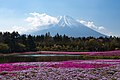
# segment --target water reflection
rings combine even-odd
[[[47,56],[81,56],[79,55],[70,55],[66,54],[68,55],[64,54],[23,54],[25,55],[21,54],[20,55],[16,55],[16,56],[23,57],[39,57],[44,56],[42,57]]]
[[[53,61],[59,61],[74,60],[79,60],[84,59],[83,55],[70,55],[66,54],[68,55],[64,54],[66,55],[62,54],[14,54],[16,55],[11,55],[7,56],[9,55],[5,56],[0,56],[0,63],[7,63],[11,62],[9,63],[14,62],[45,62],[48,61],[46,62],[50,61],[48,62]]]

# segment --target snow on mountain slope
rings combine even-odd
[[[96,37],[105,36],[105,35],[98,32],[80,23],[69,16],[61,16],[59,17],[58,18],[58,23],[53,25],[49,25],[47,29],[35,31],[36,32],[30,33],[33,35],[39,35],[44,34],[48,32],[50,32],[52,36],[56,35],[58,33],[62,35],[64,35],[64,34],[71,37],[87,37],[91,36]]]

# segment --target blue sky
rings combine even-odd
[[[34,12],[42,14],[42,13],[46,13],[48,15],[56,17],[59,16],[64,15],[68,15],[74,18],[75,19],[81,19],[90,22],[95,22],[93,23],[97,26],[102,26],[106,29],[104,31],[108,33],[109,34],[113,35],[120,36],[120,4],[120,0],[0,0],[0,31],[4,31],[12,29],[13,25],[16,29],[17,26],[21,26],[23,27],[27,26],[33,27],[29,25],[28,22],[27,22],[24,20],[30,16],[29,12],[30,13],[34,13]]]

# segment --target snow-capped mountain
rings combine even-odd
[[[72,37],[87,37],[91,36],[96,37],[105,36],[105,35],[98,32],[86,26],[75,20],[69,16],[62,16],[58,17],[58,23],[51,25],[49,25],[47,29],[35,31],[36,32],[30,33],[33,35],[39,35],[44,34],[48,32],[50,32],[52,36],[56,35],[57,33],[62,35],[66,34],[65,35]]]

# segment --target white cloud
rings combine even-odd
[[[96,30],[99,31],[105,30],[105,27],[101,26],[96,26],[94,23],[94,22],[82,20],[76,20],[79,22],[84,25],[88,27]]]
[[[94,22],[87,21],[89,22],[82,20],[78,20],[79,22],[88,27],[94,29],[98,29],[100,27],[97,27],[94,23]]]
[[[76,20],[79,22],[84,25],[97,31],[107,35],[113,35],[113,33],[109,32],[105,27],[101,26],[96,26],[94,23],[94,22],[82,20]]]
[[[17,25],[15,21],[15,24],[10,24],[10,26],[6,25],[7,26],[8,26],[5,30],[5,28],[0,29],[0,31],[4,32],[9,31],[9,32],[18,31],[20,33],[28,33],[33,32],[39,30],[45,29],[49,27],[46,26],[58,23],[58,21],[56,17],[54,17],[50,16],[45,13],[42,14],[34,12],[35,13],[28,13],[30,14],[26,19],[22,20],[24,22],[20,23],[18,20],[17,22],[19,22]],[[11,23],[13,23],[12,21]],[[10,27],[11,26],[13,27]]]
[[[26,27],[20,26],[15,26],[11,27],[6,30],[2,30],[2,32],[6,32],[7,31],[9,32],[18,31],[19,33],[23,33],[27,31],[29,29],[24,28]]]
[[[101,26],[97,28],[99,29],[97,30],[105,30],[105,27]]]
[[[9,28],[9,32],[17,31],[21,34],[25,33],[28,34],[31,32],[33,32],[39,29],[35,28],[37,27],[33,27],[23,26],[13,26],[13,28],[12,26],[10,30]]]
[[[45,26],[58,23],[58,21],[56,17],[54,17],[50,16],[45,13],[42,14],[34,12],[35,13],[30,13],[28,14],[33,15],[25,19],[25,21],[29,22],[31,26],[37,27],[40,26],[38,27],[42,26]]]
[[[28,32],[36,30],[31,27],[30,28],[26,26],[27,27],[23,26],[13,26],[11,27],[10,27],[6,29],[1,29],[0,31],[3,32],[7,32],[5,31],[10,32],[17,31],[21,34],[26,33],[30,33]]]

